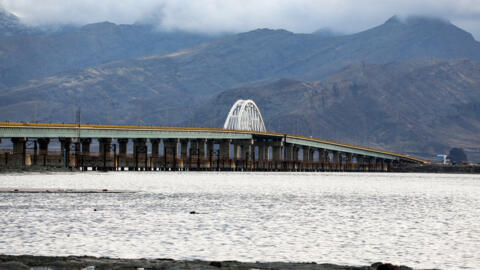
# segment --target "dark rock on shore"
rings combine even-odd
[[[160,269],[164,270],[171,269],[237,269],[241,270],[254,269],[272,269],[280,270],[284,269],[317,270],[371,270],[390,269],[385,267],[395,267],[391,269],[406,270],[413,269],[405,266],[396,266],[389,264],[376,263],[371,266],[345,266],[330,264],[304,263],[273,262],[263,263],[257,262],[253,263],[249,263],[233,261],[201,261],[199,260],[189,261],[166,259],[117,259],[102,257],[78,256],[58,257],[22,255],[18,256],[6,255],[0,255],[0,269],[19,270],[30,269],[33,267],[45,267],[52,270],[89,269],[101,270],[106,269],[131,269],[135,270],[140,268],[147,269]]]

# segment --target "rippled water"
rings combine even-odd
[[[188,259],[257,261],[310,261],[360,265],[370,264],[377,261],[386,261],[420,268],[463,269],[480,269],[480,176],[470,175],[409,174],[267,173],[164,173],[154,172],[92,173],[20,174],[0,175],[0,188],[51,188],[124,189],[142,192],[128,194],[0,194],[0,254],[64,255],[87,255],[134,258],[138,257]],[[188,214],[195,210],[197,215]]]

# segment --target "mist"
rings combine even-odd
[[[137,0],[0,0],[0,6],[19,17],[26,24],[33,26],[64,24],[82,25],[104,21],[110,21],[118,24],[151,23],[165,31],[179,30],[214,34],[224,32],[241,32],[259,28],[285,29],[296,33],[310,33],[319,29],[330,29],[336,32],[349,33],[361,31],[380,24],[393,15],[404,17],[414,15],[444,18],[471,33],[479,40],[480,34],[480,0],[405,0],[401,1],[387,0],[272,0],[265,1],[247,0]]]

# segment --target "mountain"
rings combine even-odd
[[[480,131],[480,64],[469,60],[416,59],[403,62],[395,62],[383,64],[373,64],[357,63],[349,66],[321,81],[307,82],[285,79],[259,86],[238,88],[225,91],[216,96],[196,112],[195,122],[205,126],[218,127],[222,126],[232,104],[239,99],[253,99],[259,107],[269,131],[319,137],[332,140],[381,148],[430,158],[439,153],[447,153],[450,148],[460,145],[479,159]]]
[[[38,30],[28,27],[21,23],[18,17],[6,11],[0,6],[0,39],[2,38],[23,34],[28,34],[38,32]]]
[[[156,54],[158,55],[147,60],[136,62],[143,67],[145,62],[155,62],[166,68],[154,71],[163,74],[172,69],[187,72],[193,81],[208,81],[202,85],[185,85],[184,87],[192,91],[214,92],[252,81],[273,80],[283,77],[288,77],[306,80],[314,80],[330,74],[351,63],[362,61],[378,63],[403,60],[418,57],[439,57],[449,59],[465,58],[480,61],[480,44],[468,33],[447,22],[438,19],[420,18],[411,18],[404,22],[394,17],[381,26],[353,35],[325,37],[317,34],[296,34],[282,30],[260,29],[215,40],[203,46],[166,58],[162,54],[198,44],[207,39],[203,36],[184,33],[156,33],[151,26],[139,25],[117,25],[110,23],[101,23],[89,25],[75,31],[57,35],[46,35],[21,37],[0,41],[0,81],[7,86],[14,86],[31,79],[37,79],[75,68],[89,67],[109,62]],[[180,80],[178,84],[186,83]]]
[[[296,91],[278,96],[270,95],[271,104],[262,103],[262,109],[277,105],[289,113],[295,112],[299,117],[290,118],[279,111],[276,117],[269,118],[267,125],[276,130],[284,130],[283,119],[288,120],[288,128],[299,126],[298,133],[386,148],[404,146],[405,152],[431,153],[443,150],[448,145],[462,141],[455,135],[447,142],[433,133],[449,134],[450,130],[439,124],[441,118],[433,118],[435,123],[419,122],[421,112],[405,120],[402,111],[417,111],[419,107],[427,106],[428,110],[442,116],[448,116],[456,105],[430,102],[420,104],[417,95],[428,90],[430,99],[435,100],[434,90],[440,88],[449,93],[445,87],[450,87],[459,93],[477,89],[475,63],[480,61],[480,44],[470,34],[443,20],[417,17],[404,20],[393,17],[382,25],[356,34],[330,37],[314,34],[296,34],[283,30],[258,29],[249,32],[226,36],[173,52],[148,55],[163,44],[160,38],[157,46],[147,38],[134,46],[137,41],[138,25],[126,26],[103,23],[91,25],[66,33],[58,34],[56,43],[49,38],[45,45],[31,45],[42,39],[26,40],[9,49],[17,52],[17,58],[9,58],[8,72],[2,71],[0,94],[0,119],[15,121],[37,121],[74,122],[74,109],[82,107],[84,122],[125,124],[221,126],[222,122],[214,117],[204,118],[197,115],[204,104],[216,110],[217,106],[230,107],[233,101],[213,105],[208,101],[227,89],[236,88],[253,97],[255,101],[261,97],[248,89],[260,90],[270,83],[282,90],[285,83],[325,91],[329,94],[329,99],[317,98],[326,104],[338,104],[323,113],[335,112],[339,116],[324,118],[320,117],[318,104],[310,104],[309,91],[303,91],[306,96],[295,96]],[[470,116],[468,122],[458,127],[469,146],[474,146],[470,137],[477,124],[471,116],[477,116],[477,104],[474,99],[470,104],[461,103],[457,109]],[[362,124],[373,122],[363,133],[350,123],[356,121],[356,113],[362,114]],[[37,46],[49,52],[47,58],[40,57],[44,52],[31,55],[20,53]],[[391,97],[402,98],[396,116],[384,115],[397,100]],[[115,61],[93,66],[97,62],[109,61],[118,56],[132,58],[137,54],[146,55],[139,58]],[[358,88],[364,94],[359,96],[346,95]],[[45,77],[43,68],[49,72],[64,70],[59,73]],[[427,71],[430,67],[439,76],[432,79]],[[417,131],[417,124],[432,127]],[[295,104],[295,108],[289,108],[284,99]],[[227,115],[219,112],[213,114],[220,119]],[[469,63],[471,69],[461,66],[462,61]],[[473,74],[462,79],[461,75],[468,71]],[[17,84],[28,77],[37,79]],[[383,97],[389,101],[384,104],[377,97]],[[332,87],[324,86],[323,81],[331,82]],[[445,60],[417,60],[426,58],[436,58]],[[340,102],[343,92],[348,98]],[[448,68],[448,72],[441,73],[441,68]],[[354,97],[362,100],[357,106]],[[379,134],[367,133],[376,129]],[[89,66],[85,68],[70,69],[79,66]],[[446,97],[456,100],[453,94]],[[422,147],[417,141],[429,146]],[[169,43],[176,39],[170,36]],[[457,63],[455,59],[465,59]]]
[[[87,25],[80,28],[64,28],[56,32],[49,32],[26,35],[16,35],[6,38],[0,39],[0,82],[10,87],[18,85],[32,79],[37,79],[63,72],[102,64],[113,61],[123,60],[156,54],[163,54],[199,44],[213,38],[205,35],[181,32],[159,32],[153,26],[137,24],[131,25],[118,25],[106,22]]]
[[[313,32],[312,34],[326,38],[334,37],[337,36],[341,36],[342,34],[332,30],[328,28],[322,28]]]

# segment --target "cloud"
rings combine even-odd
[[[357,32],[380,24],[393,15],[405,16],[414,15],[425,15],[445,18],[472,33],[478,38],[480,34],[480,0],[401,0],[287,0],[134,0],[0,0],[0,4],[7,10],[17,15],[21,20],[30,25],[67,24],[84,24],[105,21],[128,24],[145,21],[153,22],[165,30],[181,30],[212,33],[246,31],[258,28],[281,28],[296,32],[310,33],[318,29],[326,28],[345,33]]]

